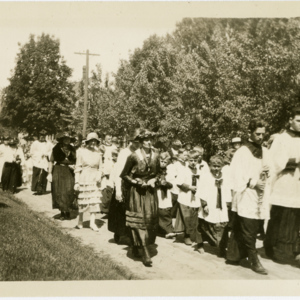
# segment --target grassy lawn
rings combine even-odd
[[[0,237],[0,280],[3,281],[49,280],[47,281],[62,280],[111,280],[138,279],[129,270],[119,266],[115,263],[106,255],[98,255],[88,246],[81,245],[79,241],[67,234],[63,233],[53,222],[42,215],[31,211],[27,206],[12,195],[8,193],[0,191],[0,228],[1,232]]]

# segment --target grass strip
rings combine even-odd
[[[118,266],[108,255],[97,254],[91,247],[81,244],[78,240],[66,233],[61,232],[61,229],[53,222],[41,214],[31,211],[26,205],[11,194],[6,192],[0,192],[0,281],[44,281],[67,280],[118,280],[139,279],[124,267]]]

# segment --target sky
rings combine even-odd
[[[18,43],[25,44],[29,39],[29,34],[40,35],[44,33],[52,35],[60,40],[60,51],[67,63],[73,70],[72,80],[80,80],[82,76],[82,68],[85,64],[85,56],[75,54],[75,52],[85,52],[88,48],[91,53],[100,54],[100,56],[90,56],[90,70],[95,68],[95,64],[101,64],[104,73],[116,72],[121,59],[128,59],[135,48],[142,47],[144,41],[151,35],[155,34],[162,36],[175,30],[176,24],[186,17],[293,17],[300,16],[300,3],[267,2],[247,2],[243,1],[237,2],[218,1],[190,2],[123,2],[82,2],[78,1],[68,2],[0,2],[0,89],[10,84],[6,78],[10,77],[15,66],[15,61],[19,48]]]

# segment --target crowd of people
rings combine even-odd
[[[249,138],[244,141],[239,137],[234,138],[225,156],[212,155],[207,163],[203,158],[204,150],[201,145],[183,144],[177,139],[172,141],[168,148],[161,142],[154,143],[157,134],[146,129],[134,129],[130,131],[127,147],[121,148],[118,139],[108,134],[101,140],[96,132],[89,133],[85,140],[65,132],[57,135],[55,144],[45,139],[47,132],[40,132],[39,137],[29,144],[19,145],[17,140],[5,136],[0,146],[0,168],[2,189],[15,193],[22,183],[31,188],[36,196],[46,193],[47,182],[51,182],[52,206],[61,211],[60,219],[65,220],[70,219],[70,213],[76,208],[78,212],[77,229],[83,229],[83,213],[89,213],[90,228],[95,231],[100,231],[95,221],[99,212],[108,214],[108,230],[113,232],[116,243],[125,235],[130,241],[132,253],[135,257],[141,257],[145,266],[152,266],[149,245],[154,244],[157,235],[161,235],[168,239],[176,239],[178,235],[183,235],[183,242],[201,254],[205,252],[205,242],[218,248],[219,256],[225,258],[228,264],[239,265],[240,260],[247,257],[252,270],[260,274],[268,274],[259,259],[256,247],[256,241],[259,235],[264,239],[265,254],[270,258],[276,260],[276,255],[292,256],[300,263],[300,107],[293,109],[286,128],[271,137],[269,141],[265,141],[266,125],[264,121],[256,119],[250,121],[248,131]]]

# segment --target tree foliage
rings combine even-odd
[[[178,137],[184,141],[202,144],[210,154],[225,150],[231,137],[238,134],[246,137],[248,124],[251,118],[260,117],[268,121],[270,133],[278,132],[284,127],[291,107],[299,103],[300,87],[300,43],[299,18],[285,19],[200,19],[185,19],[178,24],[174,33],[165,37],[152,36],[145,41],[143,47],[135,50],[128,61],[122,61],[115,78],[115,87],[114,96],[105,111],[118,116],[112,128],[128,128],[134,126],[144,126],[156,129],[160,133],[168,138]]]
[[[68,125],[71,121],[71,112],[73,108],[75,100],[75,94],[73,90],[73,85],[69,80],[71,74],[71,70],[66,64],[59,52],[59,41],[48,35],[44,34],[36,38],[31,34],[29,42],[24,45],[20,45],[20,50],[17,55],[15,68],[12,77],[9,79],[10,83],[5,89],[2,99],[3,108],[1,112],[1,118],[3,125],[10,126],[29,132],[37,131],[44,129],[50,133],[54,133]]]

